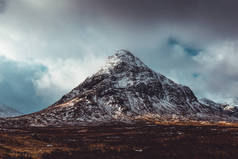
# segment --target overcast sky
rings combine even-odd
[[[103,64],[106,57],[112,54],[117,49],[128,49],[153,69],[179,83],[189,86],[198,97],[206,97],[218,101],[223,101],[231,98],[238,97],[238,19],[238,1],[232,0],[116,0],[0,0],[0,102],[13,107],[25,113],[33,112],[46,107],[54,102],[81,82],[89,75],[97,71]]]

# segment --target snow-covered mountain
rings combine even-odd
[[[1,104],[0,105],[0,118],[12,117],[21,115],[21,113],[14,109],[8,106]]]
[[[217,109],[209,105],[200,103],[190,88],[176,83],[162,75],[153,71],[140,60],[127,50],[120,50],[108,58],[104,67],[83,82],[67,94],[54,104],[46,109],[32,114],[0,121],[0,125],[5,126],[37,126],[73,124],[83,125],[94,124],[118,121],[125,122],[133,122],[150,118],[156,120],[178,120],[221,121],[233,121],[238,119],[232,115],[225,114]]]

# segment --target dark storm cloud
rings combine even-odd
[[[122,0],[97,0],[99,1],[92,0],[87,0],[82,7],[91,8],[90,12],[100,12],[105,13],[106,16],[121,16],[125,18],[127,17],[131,17],[147,21],[170,18],[172,20],[182,19],[193,20],[210,20],[214,22],[228,21],[232,21],[236,22],[237,8],[238,2],[234,0],[181,0],[177,1],[173,0],[138,0],[134,1]],[[79,1],[79,5],[83,2]]]
[[[226,38],[237,36],[238,20],[237,21],[238,13],[237,9],[238,1],[234,0],[96,0],[89,0],[85,1],[81,0],[74,0],[80,11],[87,17],[88,15],[99,16],[103,18],[109,18],[108,26],[111,21],[118,22],[118,24],[123,23],[131,23],[138,26],[147,26],[160,24],[167,23],[171,25],[179,24],[184,25],[195,26],[198,28],[209,29],[207,30],[215,32],[221,36],[226,36]]]

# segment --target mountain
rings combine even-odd
[[[231,104],[227,104],[217,103],[211,100],[206,98],[201,98],[203,99],[199,99],[200,103],[201,103],[209,107],[211,107],[219,111],[223,114],[228,114],[226,115],[237,117],[238,119],[238,107],[235,105]]]
[[[235,97],[231,98],[224,98],[225,104],[236,106],[238,107],[238,97]]]
[[[21,115],[21,113],[14,109],[8,106],[1,104],[0,105],[0,118],[12,117]]]
[[[138,121],[144,121],[149,118],[153,120],[159,120],[166,121],[170,120],[189,121],[193,120],[200,121],[233,121],[237,119],[236,117],[223,113],[217,109],[208,105],[200,103],[190,88],[176,83],[162,75],[153,71],[140,60],[127,50],[120,50],[108,58],[104,67],[83,82],[51,106],[39,112],[19,117],[2,120],[0,122],[1,126],[29,126],[70,125],[81,125],[98,124],[114,122],[123,122],[132,123]]]

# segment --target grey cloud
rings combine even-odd
[[[0,13],[3,13],[5,11],[6,7],[6,0],[0,0]]]
[[[130,30],[127,32],[134,32],[143,34],[149,30],[152,32],[155,31],[162,30],[161,33],[166,27],[171,33],[175,32],[181,36],[178,32],[185,32],[188,34],[183,38],[179,38],[186,41],[193,40],[202,44],[211,43],[214,41],[226,39],[228,40],[237,39],[238,35],[237,29],[238,27],[238,20],[237,22],[238,13],[237,8],[238,2],[234,0],[181,0],[177,1],[173,0],[138,0],[134,1],[122,0],[100,0],[96,1],[92,0],[71,0],[69,3],[74,6],[74,12],[69,12],[72,17],[73,14],[80,13],[76,15],[79,21],[94,24],[94,22],[99,29],[100,25],[106,28],[121,30],[119,29]]]
[[[85,15],[90,14],[95,15],[115,18],[115,20],[122,18],[123,20],[132,19],[138,20],[138,23],[149,22],[159,22],[159,20],[182,22],[181,23],[188,21],[193,22],[200,24],[203,23],[208,23],[213,25],[222,24],[221,28],[225,25],[227,27],[232,24],[236,26],[229,26],[235,28],[238,23],[236,19],[238,14],[237,9],[238,2],[234,0],[181,0],[177,1],[173,0],[138,0],[134,1],[122,0],[97,0],[99,1],[91,0],[86,1],[82,0],[73,0],[74,5],[78,7],[79,10],[83,10]]]
[[[35,110],[39,110],[48,105],[49,105],[49,101],[45,101],[40,97],[37,94],[34,85],[33,80],[40,78],[42,73],[46,71],[46,69],[44,66],[36,65],[30,65],[22,63],[11,61],[4,58],[0,56],[0,78],[1,76],[0,83],[0,103],[8,105],[13,107],[20,111],[25,113],[29,113],[35,111]]]

